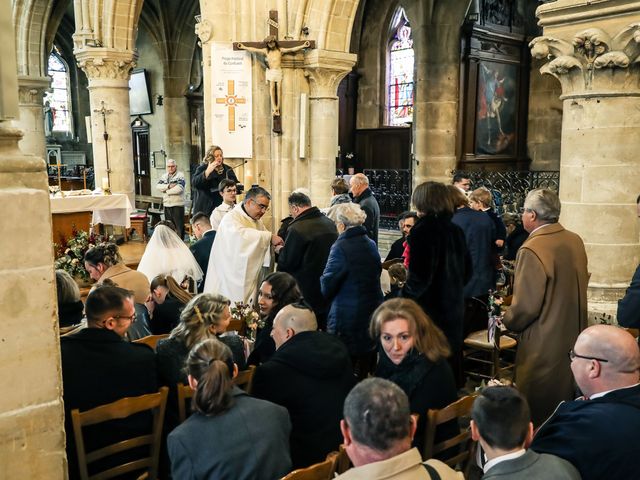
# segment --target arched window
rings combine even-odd
[[[48,74],[52,77],[51,90],[46,92],[44,97],[45,119],[45,134],[51,135],[51,132],[63,132],[72,135],[72,125],[69,72],[68,67],[60,55],[58,50],[54,45],[54,49],[48,59]],[[52,131],[48,131],[50,127]]]
[[[387,104],[388,108],[387,115],[387,125],[401,125],[412,121],[413,115],[413,91],[414,53],[411,29],[404,10],[401,6],[393,17],[390,30],[391,34],[391,39],[388,45]]]

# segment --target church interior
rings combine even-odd
[[[640,190],[637,148],[640,138],[640,12],[631,0],[13,0],[0,5],[0,200],[4,207],[0,240],[1,370],[5,386],[0,405],[0,478],[66,478],[65,435],[53,244],[70,226],[88,225],[91,215],[86,212],[58,225],[50,192],[92,190],[113,194],[113,210],[118,196],[144,217],[144,225],[130,217],[138,241],[146,233],[147,223],[161,212],[162,196],[155,187],[171,158],[185,175],[187,206],[192,200],[191,178],[211,145],[219,145],[245,190],[256,184],[271,192],[271,207],[262,220],[274,234],[288,211],[287,197],[297,188],[307,189],[314,206],[329,206],[332,180],[337,176],[366,173],[380,204],[381,252],[398,236],[396,215],[409,208],[412,189],[427,180],[450,184],[453,174],[463,171],[474,184],[499,192],[502,212],[519,213],[528,190],[543,186],[559,192],[562,208],[560,223],[584,240],[589,269],[589,322],[615,323],[615,310],[640,260],[640,230],[635,202]],[[122,223],[110,231],[132,244],[135,258],[142,247]],[[266,38],[275,35],[281,68],[275,68]],[[239,44],[254,46],[259,53],[243,50]]]

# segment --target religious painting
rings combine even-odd
[[[517,83],[518,65],[487,61],[480,61],[478,67],[478,76],[476,111],[475,140],[475,155],[514,155],[516,150],[516,137],[518,104],[517,97]]]

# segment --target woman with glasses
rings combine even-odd
[[[232,168],[225,164],[222,149],[218,146],[211,146],[206,153],[202,164],[198,166],[193,176],[191,184],[195,193],[192,210],[193,214],[203,212],[208,218],[215,208],[222,203],[222,198],[218,190],[220,183],[223,179],[228,179],[238,183],[238,179]]]
[[[412,413],[419,414],[418,428],[414,437],[414,445],[421,449],[423,445],[426,414],[429,409],[440,409],[457,400],[457,391],[454,376],[447,359],[451,352],[445,336],[413,299],[395,298],[385,302],[373,313],[370,328],[370,336],[378,342],[378,362],[375,376],[392,381],[402,388],[409,398]],[[454,437],[456,425],[448,423],[437,431],[442,438]]]
[[[275,344],[271,336],[273,321],[278,312],[284,307],[290,304],[296,303],[302,301],[302,295],[296,281],[290,274],[283,272],[274,272],[267,276],[261,284],[258,295],[258,300],[259,312],[263,326],[257,333],[254,349],[248,359],[248,364],[258,365],[265,362],[272,356],[275,351]]]
[[[168,450],[171,463],[172,477],[180,480],[201,479],[269,480],[283,477],[291,468],[289,449],[289,438],[291,426],[287,409],[269,402],[251,397],[233,385],[233,379],[239,371],[228,348],[219,342],[209,339],[196,344],[187,357],[188,383],[194,391],[192,405],[194,413],[168,436]]]

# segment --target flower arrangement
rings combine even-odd
[[[249,335],[251,338],[255,338],[255,334],[258,328],[264,328],[264,321],[260,318],[259,314],[255,311],[250,303],[236,302],[230,309],[232,319],[244,322],[247,326]]]
[[[73,277],[85,281],[89,280],[89,274],[84,267],[84,256],[87,250],[99,243],[107,241],[113,241],[112,237],[106,238],[103,236],[76,229],[74,225],[72,232],[72,236],[68,238],[61,237],[60,243],[54,244],[55,259],[54,266],[55,269],[62,269],[68,272]]]

